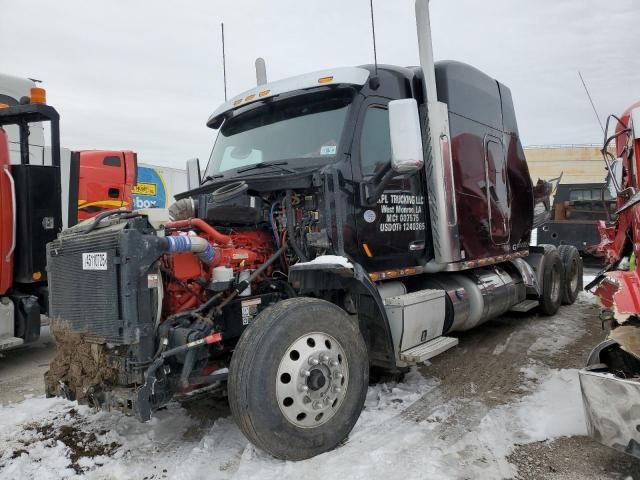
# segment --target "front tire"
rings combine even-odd
[[[250,441],[275,457],[288,460],[303,460],[335,448],[346,438],[358,419],[365,400],[368,384],[368,360],[366,346],[359,331],[357,322],[339,307],[324,300],[300,297],[282,301],[264,310],[245,331],[238,342],[231,361],[228,388],[230,408],[236,423]]]

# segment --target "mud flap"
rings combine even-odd
[[[40,307],[37,296],[17,294],[10,296],[16,306],[15,315],[15,336],[24,340],[24,343],[29,343],[37,341],[40,336],[40,329],[41,325],[40,318]]]

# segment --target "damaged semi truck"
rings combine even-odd
[[[549,186],[544,182],[532,183],[521,145],[509,88],[476,69],[458,62],[433,62],[427,0],[416,1],[421,67],[379,65],[332,69],[263,84],[226,102],[212,114],[206,125],[219,130],[209,163],[198,186],[180,196],[165,219],[157,212],[111,211],[64,231],[47,248],[52,319],[63,339],[46,379],[48,393],[76,398],[100,408],[117,409],[145,420],[170,400],[187,398],[201,392],[226,389],[233,417],[251,442],[278,458],[300,460],[333,449],[347,437],[363,409],[371,367],[401,372],[457,344],[450,333],[464,331],[511,310],[556,313],[561,303],[573,303],[580,288],[581,260],[575,248],[530,247],[530,231],[547,217]]]
[[[614,131],[610,136],[606,133],[602,151],[609,174],[607,180],[608,188],[616,200],[616,221],[608,223],[600,221],[598,225],[601,241],[597,248],[605,257],[605,267],[586,288],[594,293],[601,307],[600,319],[609,326],[608,338],[593,349],[587,361],[587,367],[580,372],[580,381],[588,428],[590,436],[601,443],[640,459],[640,300],[640,280],[637,263],[640,253],[640,184],[637,177],[640,167],[640,101],[625,111],[621,117],[612,115],[607,119],[605,132],[609,132],[610,121],[614,121]],[[615,155],[610,152],[610,145],[615,145]]]

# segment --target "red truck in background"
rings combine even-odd
[[[46,244],[53,240],[62,229],[106,211],[123,207],[131,208],[133,187],[136,182],[137,157],[132,151],[77,151],[61,157],[58,111],[46,104],[45,90],[34,86],[29,97],[22,96],[19,103],[0,104],[0,351],[15,347],[38,340],[41,326],[40,314],[48,315],[48,289],[46,265]],[[51,126],[50,159],[46,155],[44,145],[34,145],[30,136],[32,126],[35,132],[42,132],[41,122],[49,122]],[[12,135],[8,132],[19,134],[19,140]]]
[[[132,151],[85,150],[71,152],[71,169],[79,169],[76,198],[78,222],[93,217],[102,212],[119,208],[132,208],[132,188],[136,184],[137,168],[137,154]],[[70,198],[74,196],[72,191]]]
[[[602,151],[609,174],[607,180],[608,188],[616,202],[616,221],[608,223],[600,221],[598,225],[601,241],[596,250],[604,257],[605,268],[584,288],[593,292],[601,308],[600,320],[609,324],[608,338],[596,346],[589,355],[586,367],[580,373],[580,382],[587,421],[588,430],[591,437],[603,444],[640,459],[640,426],[638,421],[640,408],[640,277],[637,264],[640,257],[640,182],[637,175],[640,170],[640,101],[626,110],[620,117],[611,114],[606,122],[604,143]],[[608,137],[610,120],[615,121],[615,132]],[[609,151],[609,145],[615,144],[615,155]]]

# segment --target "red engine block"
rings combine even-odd
[[[230,234],[231,242],[225,245],[219,245],[205,233],[199,235],[213,244],[216,252],[213,263],[209,265],[204,265],[194,253],[182,253],[171,255],[165,255],[162,260],[163,268],[167,272],[166,279],[163,317],[196,307],[205,301],[205,290],[211,279],[213,268],[217,266],[224,266],[232,268],[236,273],[245,270],[254,270],[264,263],[275,251],[272,236],[265,231],[243,231]]]

